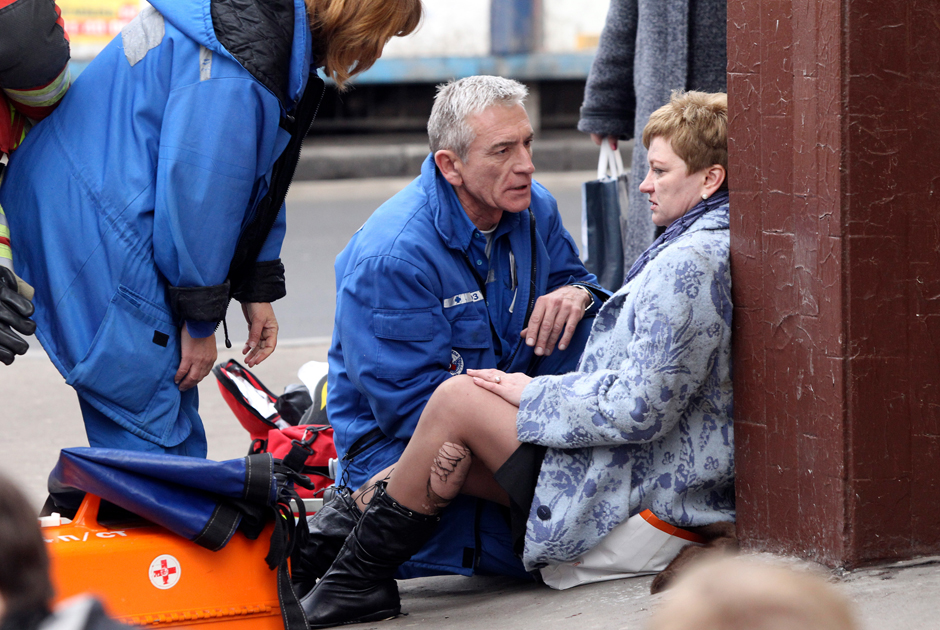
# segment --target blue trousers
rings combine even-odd
[[[186,414],[192,426],[192,432],[179,444],[172,447],[164,447],[149,441],[126,430],[90,404],[79,394],[78,396],[89,445],[95,447],[151,452],[207,458],[207,443],[204,426],[198,414],[198,388],[194,387],[181,394],[180,414]]]

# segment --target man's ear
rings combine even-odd
[[[726,178],[727,174],[725,169],[722,165],[714,164],[706,169],[705,170],[705,174],[704,193],[710,197],[719,189]]]
[[[461,186],[463,183],[461,172],[462,163],[456,153],[450,150],[441,149],[434,154],[434,161],[444,177],[452,186]]]

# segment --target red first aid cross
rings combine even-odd
[[[169,576],[175,574],[177,571],[176,567],[168,567],[167,559],[162,559],[160,568],[153,571],[153,577],[158,578],[162,577],[163,581],[163,584],[168,584],[169,580]]]

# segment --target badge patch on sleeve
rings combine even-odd
[[[452,308],[464,304],[482,301],[484,300],[482,293],[479,291],[473,291],[456,295],[450,298],[445,299],[443,303],[443,308]]]
[[[461,374],[464,370],[464,361],[460,354],[455,350],[452,349],[451,358],[451,363],[448,370],[451,375],[456,375]]]

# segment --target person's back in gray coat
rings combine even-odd
[[[655,229],[646,196],[637,189],[648,171],[647,152],[641,141],[642,131],[652,112],[667,102],[672,90],[695,90],[709,92],[726,92],[726,0],[611,0],[599,47],[588,78],[578,128],[582,132],[625,139],[637,138],[633,152],[630,182],[630,199],[625,224],[624,248],[625,268],[629,269],[635,259],[652,242]]]

